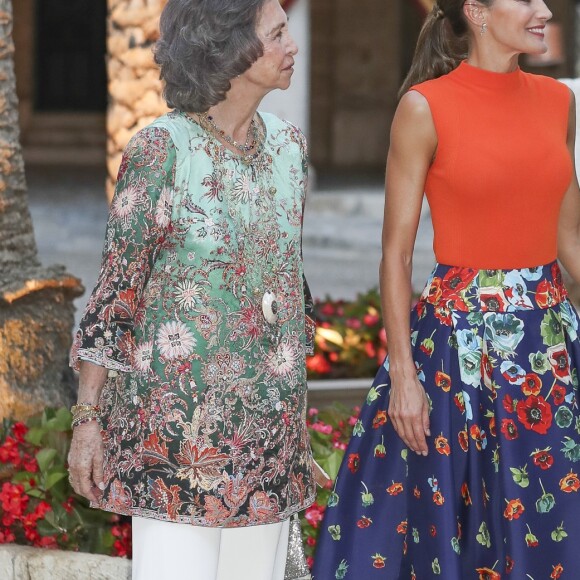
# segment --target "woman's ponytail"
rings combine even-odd
[[[412,85],[447,74],[457,67],[467,54],[467,38],[468,26],[462,11],[465,0],[437,0],[432,10],[427,16],[420,33],[411,67],[399,92],[399,97],[406,93]],[[488,4],[484,0],[483,4]]]

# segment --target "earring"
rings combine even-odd
[[[487,24],[486,23],[482,23],[480,33],[481,37],[482,36],[486,33],[487,28]]]

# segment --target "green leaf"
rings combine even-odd
[[[45,489],[48,490],[52,488],[56,484],[60,481],[67,477],[67,473],[60,471],[55,471],[48,474],[45,481]]]
[[[60,530],[60,526],[59,526],[55,515],[53,511],[48,511],[44,517],[44,521],[48,523],[53,532],[50,533],[54,533],[54,530]],[[40,523],[41,520],[37,521]]]
[[[55,431],[62,432],[71,430],[72,415],[68,409],[64,408],[59,408],[56,412],[55,416],[48,420],[47,427]]]
[[[25,440],[36,446],[40,446],[43,438],[45,434],[45,429],[41,427],[33,427],[26,433]]]
[[[39,519],[37,522],[37,528],[39,533],[43,536],[53,535],[58,528],[57,528],[52,524],[46,519]]]
[[[50,448],[46,448],[39,451],[36,456],[37,461],[41,472],[45,472],[51,464],[57,455],[56,449]]]

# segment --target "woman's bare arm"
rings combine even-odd
[[[562,202],[558,227],[558,257],[564,267],[576,283],[580,283],[580,191],[575,170],[571,182]],[[573,165],[575,162],[576,107],[574,95],[571,90],[571,96],[567,142]]]
[[[392,385],[389,415],[397,432],[408,446],[418,453],[427,454],[426,434],[428,435],[428,407],[424,390],[417,378],[410,343],[410,315],[412,292],[411,283],[412,257],[421,210],[427,172],[436,152],[437,135],[427,100],[419,92],[411,91],[402,98],[396,112],[391,131],[391,142],[387,162],[385,212],[383,230],[383,251],[380,269],[380,281],[383,316],[387,337],[389,357],[389,372]]]

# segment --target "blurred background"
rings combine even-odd
[[[45,263],[62,263],[90,289],[96,279],[107,209],[122,149],[132,134],[165,110],[160,94],[161,86],[150,53],[157,34],[157,20],[165,0],[16,0],[13,4],[16,71],[22,141],[27,170],[31,210],[41,259]],[[377,285],[383,198],[383,175],[391,122],[397,102],[397,92],[408,70],[423,18],[432,5],[431,0],[285,0],[291,28],[300,48],[291,89],[269,95],[262,106],[297,124],[307,133],[310,142],[311,188],[305,225],[304,253],[307,273],[314,295],[348,298]],[[550,0],[554,18],[549,32],[550,52],[541,59],[523,61],[523,68],[555,77],[577,77],[577,0]],[[414,284],[420,289],[432,265],[429,214],[426,206],[417,242]],[[84,306],[86,295],[76,299],[77,308]]]

